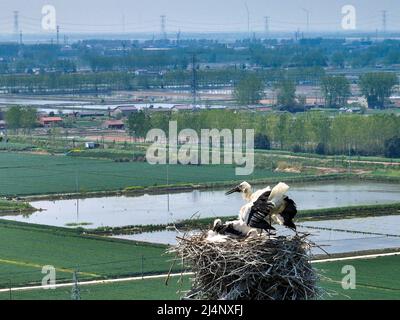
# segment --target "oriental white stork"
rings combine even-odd
[[[293,219],[297,212],[296,205],[294,201],[285,195],[289,188],[285,183],[279,183],[272,189],[268,187],[259,190],[253,193],[250,183],[243,182],[226,193],[228,195],[237,192],[242,193],[243,197],[247,202],[240,210],[239,216],[239,220],[231,221],[224,224],[218,219],[214,222],[214,231],[220,234],[243,235],[247,235],[256,229],[269,231],[275,229],[271,224],[274,222],[292,229],[296,229]]]

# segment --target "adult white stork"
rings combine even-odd
[[[239,220],[228,222],[224,224],[219,220],[214,221],[214,230],[221,234],[230,234],[237,235],[242,234],[247,234],[255,229],[260,229],[268,231],[276,229],[271,225],[272,221],[279,224],[295,230],[296,228],[293,219],[297,212],[296,205],[294,201],[285,195],[289,188],[285,183],[279,183],[272,189],[268,187],[259,190],[253,193],[250,183],[243,182],[226,193],[228,195],[237,192],[242,193],[243,197],[247,202],[240,210],[239,216]]]

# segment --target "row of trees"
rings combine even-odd
[[[142,89],[174,87],[178,86],[186,88],[191,85],[193,76],[191,70],[170,70],[164,73],[153,73],[137,74],[118,71],[112,72],[74,73],[54,73],[34,75],[0,75],[0,87],[5,90],[11,93],[24,92],[39,92],[58,91],[82,92],[89,91],[120,90]],[[245,70],[239,67],[232,67],[224,69],[217,69],[196,70],[198,87],[221,86],[232,86],[249,75],[255,74],[262,79],[265,84],[272,84],[277,82],[284,78],[287,78],[296,83],[305,82],[313,84],[318,83],[325,74],[324,70],[320,68],[296,68],[288,70],[272,69],[274,70],[261,70],[256,72]]]
[[[352,154],[365,155],[385,155],[385,142],[393,137],[400,136],[400,118],[394,115],[382,114],[371,115],[367,117],[355,114],[346,114],[333,117],[320,112],[308,112],[294,115],[287,113],[278,114],[274,113],[267,114],[244,112],[238,112],[226,110],[204,110],[196,112],[179,112],[163,113],[159,112],[147,113],[142,111],[132,115],[128,121],[128,129],[137,136],[145,137],[148,131],[153,128],[158,128],[168,132],[169,121],[177,121],[179,130],[186,128],[195,129],[200,135],[201,129],[246,129],[253,128],[257,134],[262,134],[266,136],[271,146],[276,149],[296,151],[315,152],[326,154],[349,154],[349,150]]]
[[[29,131],[30,129],[34,128],[37,124],[37,110],[33,108],[29,107],[11,106],[5,113],[5,119],[7,123],[7,127],[10,129],[19,129],[21,128]]]
[[[146,42],[113,40],[88,40],[76,42],[67,50],[62,50],[62,46],[46,44],[26,44],[22,46],[15,44],[0,44],[0,51],[5,65],[0,71],[13,72],[23,65],[30,67],[47,69],[62,60],[68,59],[75,62],[81,66],[88,66],[94,71],[101,71],[131,70],[137,68],[157,68],[174,67],[185,70],[190,61],[192,52],[197,52],[197,60],[202,63],[228,63],[237,62],[241,64],[249,62],[261,66],[271,68],[326,66],[331,66],[342,68],[346,66],[359,67],[375,66],[378,64],[391,65],[400,63],[400,40],[389,40],[377,43],[369,41],[354,41],[350,44],[343,39],[303,39],[298,42],[291,40],[254,40],[238,41],[230,45],[211,40],[181,40],[179,44],[173,45],[167,41],[157,43],[153,41]],[[145,50],[144,46],[159,46],[167,46],[168,50],[153,51]],[[239,46],[242,50],[236,50]]]
[[[398,84],[398,79],[395,73],[385,72],[376,72],[374,73],[366,73],[360,77],[359,86],[361,92],[366,97],[369,108],[378,108],[383,109],[393,90],[394,86]],[[351,94],[350,81],[344,76],[340,75],[338,76],[325,76],[321,78],[320,88],[325,100],[325,106],[329,108],[339,108],[347,105],[347,101]],[[264,94],[264,80],[255,74],[251,74],[244,77],[236,84],[234,95],[238,103],[242,105],[254,104],[258,103]],[[277,93],[277,103],[283,110],[290,111],[296,111],[296,106],[305,105],[305,97],[296,96],[296,83],[288,78],[281,78],[274,86]]]

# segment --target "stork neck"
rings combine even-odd
[[[245,189],[243,192],[243,196],[242,194],[243,198],[247,201],[250,201],[251,199],[252,194],[252,190],[250,189]]]

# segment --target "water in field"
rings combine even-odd
[[[28,216],[14,215],[1,217],[7,219],[56,226],[65,226],[72,223],[89,223],[86,228],[95,228],[101,226],[115,226],[161,224],[170,223],[196,216],[202,217],[231,216],[237,215],[239,208],[245,203],[239,194],[225,195],[226,190],[204,191],[195,191],[176,193],[172,194],[144,195],[133,197],[119,196],[95,198],[48,201],[35,201],[30,203],[35,207],[46,210],[34,213]],[[290,188],[288,195],[296,201],[300,210],[361,205],[391,203],[398,202],[400,198],[400,184],[365,182],[356,182],[336,181],[338,182],[320,183],[294,184]]]
[[[5,98],[1,97],[0,100],[0,104],[9,105],[28,105],[35,106],[56,105],[71,105],[76,104],[83,103],[82,101],[68,100],[52,100],[42,99],[20,98],[13,98],[7,97]]]
[[[313,248],[313,253],[318,254],[325,254],[324,250],[330,254],[361,251],[379,249],[396,248],[400,248],[400,215],[390,216],[370,217],[349,219],[306,222],[298,224],[298,231],[312,234],[309,239],[320,247]],[[123,239],[155,243],[168,244],[173,245],[177,243],[176,236],[182,237],[184,235],[178,232],[166,230],[165,231],[153,232],[131,235],[118,235],[113,237]],[[278,234],[292,234],[292,231],[282,227],[276,226]]]

